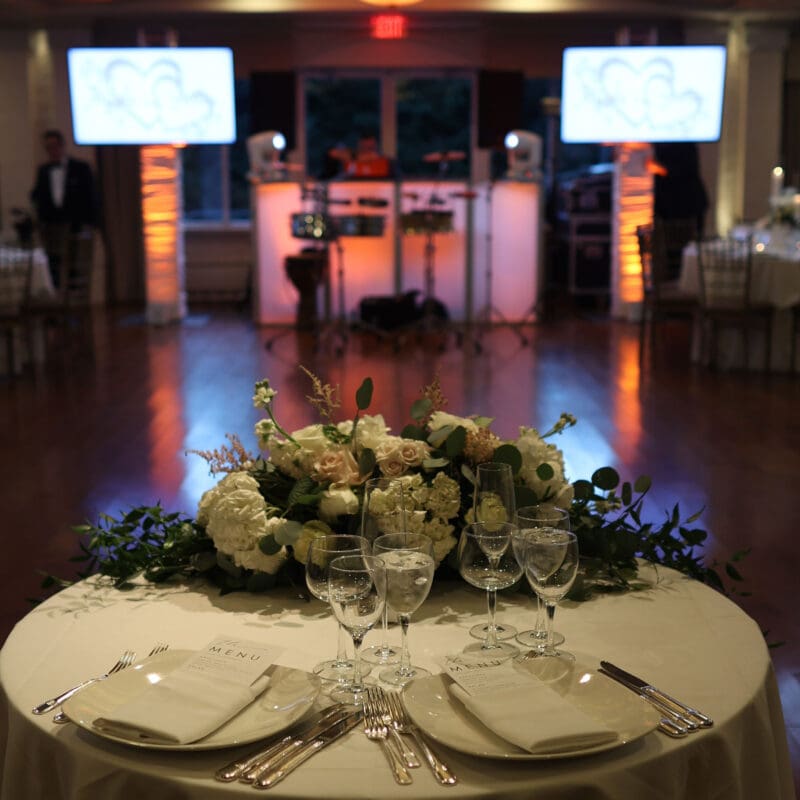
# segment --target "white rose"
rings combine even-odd
[[[320,518],[327,522],[333,522],[338,516],[356,514],[359,509],[359,501],[357,497],[349,486],[333,484],[323,494],[319,506]]]
[[[421,465],[422,461],[429,455],[431,447],[426,443],[421,441],[405,439],[400,439],[399,454],[404,463],[409,467],[415,467]]]
[[[435,411],[428,422],[428,426],[431,432],[447,426],[452,426],[454,427],[461,426],[470,431],[477,431],[478,427],[474,420],[467,418],[460,417],[441,411]]]
[[[291,435],[295,442],[303,449],[317,456],[323,453],[331,444],[330,440],[326,437],[320,424],[313,424],[293,432]]]

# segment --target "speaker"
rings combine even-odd
[[[505,134],[514,129],[523,128],[524,74],[520,71],[510,71],[480,70],[478,76],[478,148],[502,148]]]
[[[250,80],[250,134],[271,130],[278,131],[285,136],[287,143],[287,150],[295,149],[296,85],[295,73],[291,71],[252,72]]]

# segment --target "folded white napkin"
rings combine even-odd
[[[543,683],[533,683],[523,691],[518,688],[491,691],[471,696],[461,687],[454,683],[449,686],[450,692],[479,720],[488,728],[504,739],[534,754],[554,754],[593,747],[614,741],[619,735],[583,712],[562,696]]]
[[[255,699],[269,684],[269,676],[264,674],[249,687],[205,675],[182,672],[180,676],[170,675],[119,706],[108,716],[94,719],[93,726],[104,732],[127,739],[177,744],[187,744],[198,740],[217,729]]]

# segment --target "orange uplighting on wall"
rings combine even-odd
[[[395,40],[407,38],[407,18],[401,14],[378,14],[370,18],[371,38],[386,40]]]
[[[641,268],[636,231],[637,226],[652,223],[653,203],[652,191],[653,183],[652,175],[647,168],[647,155],[648,147],[637,144],[623,144],[618,146],[617,161],[617,179],[615,183],[615,218],[613,222],[614,239],[613,248],[615,257],[612,267],[615,271],[614,280],[614,301],[617,306],[616,311],[620,311],[622,307],[640,303],[643,295]]]
[[[186,301],[184,285],[184,264],[183,241],[180,231],[181,206],[180,179],[180,159],[178,149],[170,145],[150,145],[140,148],[140,170],[145,258],[145,278],[148,322],[155,324],[164,324],[183,318],[186,314]]]

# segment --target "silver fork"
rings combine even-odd
[[[169,646],[168,644],[159,642],[155,645],[148,654],[148,658],[158,654],[167,650]],[[61,709],[53,718],[53,722],[56,724],[63,724],[71,721]],[[120,671],[131,665],[128,664],[115,671]],[[133,658],[130,662],[133,663]]]
[[[388,729],[377,709],[374,687],[369,687],[364,700],[364,728],[366,736],[371,740],[379,742],[390,765],[396,782],[403,785],[412,784],[412,779],[404,764],[392,748],[388,738]]]
[[[389,708],[397,730],[412,736],[419,747],[437,780],[443,785],[453,785],[457,783],[457,778],[450,769],[431,749],[416,726],[409,717],[398,693],[386,692],[386,697]]]
[[[381,687],[375,687],[374,694],[376,702],[376,710],[381,717],[383,722],[388,727],[388,732],[397,746],[402,756],[405,765],[409,768],[419,768],[421,765],[418,757],[415,751],[409,747],[400,735],[401,731],[399,721],[395,719],[391,710],[386,692]]]
[[[135,652],[130,650],[126,650],[112,667],[106,673],[82,682],[68,690],[48,700],[33,708],[32,712],[37,715],[43,714],[62,704],[66,700],[82,689],[89,685],[105,679],[111,675],[131,665],[135,658]]]

